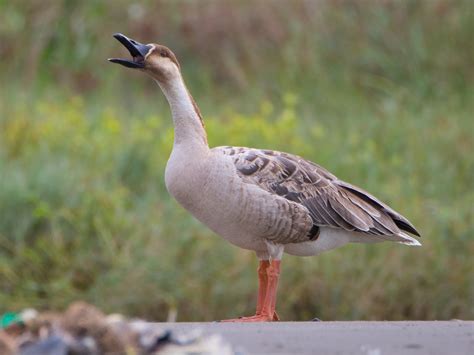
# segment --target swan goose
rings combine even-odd
[[[317,164],[295,155],[282,152],[242,147],[221,147],[209,148],[201,112],[185,86],[177,59],[170,49],[160,44],[142,44],[118,33],[113,36],[128,49],[133,59],[110,58],[111,62],[143,71],[156,81],[165,95],[171,110],[175,132],[173,148],[165,170],[165,183],[170,194],[187,210],[205,225],[231,243],[242,248],[255,251],[259,260],[258,274],[259,284],[256,312],[254,316],[227,320],[241,322],[271,321],[280,319],[275,311],[277,286],[280,273],[280,264],[283,253],[300,256],[311,256],[343,245],[350,242],[367,243],[390,241],[416,246],[421,245],[416,239],[406,233],[421,236],[413,225],[403,216],[364,190],[341,180]]]

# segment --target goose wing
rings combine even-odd
[[[232,158],[238,174],[245,182],[254,184],[266,191],[302,205],[308,210],[314,226],[327,226],[379,236],[396,236],[405,235],[400,231],[405,231],[419,236],[418,230],[403,216],[364,190],[340,180],[335,176],[320,166],[298,156],[276,151],[255,149],[242,147],[219,147],[214,149]]]

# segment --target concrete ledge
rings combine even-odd
[[[184,331],[188,332],[192,329],[199,328],[206,334],[220,334],[237,349],[246,354],[320,354],[324,355],[341,354],[385,355],[414,354],[418,355],[425,354],[455,355],[460,354],[474,354],[474,321],[442,321],[362,322],[358,321],[350,322],[291,322],[255,323],[155,323],[159,326],[178,331]]]

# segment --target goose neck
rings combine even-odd
[[[181,76],[166,82],[167,83],[158,82],[170,106],[173,120],[175,134],[174,139],[174,146],[179,145],[185,145],[208,149],[207,137],[200,111],[194,100],[190,94]]]

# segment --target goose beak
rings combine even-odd
[[[144,68],[145,64],[145,56],[153,46],[142,44],[132,39],[131,39],[120,33],[117,33],[112,36],[115,38],[126,47],[132,56],[132,60],[119,58],[110,58],[108,59],[110,62],[120,64],[126,67],[133,68]]]

